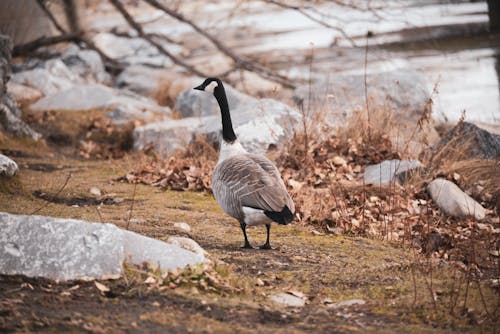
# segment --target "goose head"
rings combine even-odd
[[[232,143],[236,142],[237,138],[234,132],[231,119],[228,103],[224,87],[220,79],[216,78],[208,78],[201,84],[193,89],[204,91],[212,82],[216,83],[213,93],[219,105],[221,113],[222,119],[222,130],[223,140],[227,143]]]

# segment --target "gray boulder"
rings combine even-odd
[[[36,141],[40,139],[41,135],[35,131],[28,125],[22,120],[20,116],[21,112],[17,105],[7,94],[2,97],[0,95],[0,131],[5,131],[17,137],[29,138]]]
[[[483,207],[468,195],[462,191],[459,187],[452,182],[441,178],[433,180],[427,187],[427,190],[432,198],[443,212],[451,216],[462,218],[472,217],[478,220],[484,219],[486,215],[486,209]]]
[[[190,88],[178,94],[175,103],[175,110],[180,113],[184,117],[197,117],[217,115],[221,113],[217,102],[213,95],[207,91],[207,92],[197,90]],[[255,102],[255,99],[238,91],[232,87],[226,84],[224,85],[230,110],[235,110],[240,104]],[[200,78],[200,85],[202,81]]]
[[[7,93],[7,85],[10,75],[10,69],[11,49],[12,45],[7,37],[3,35],[0,35],[0,131],[5,131],[19,137],[26,137],[37,141],[41,136],[27,125],[21,118],[21,111],[15,102],[10,97]]]
[[[33,69],[19,72],[13,74],[11,80],[18,84],[28,86],[41,92],[46,96],[71,88],[76,83],[81,82],[81,79],[67,67],[63,61],[59,59],[52,59]]]
[[[165,69],[154,68],[142,65],[132,65],[126,67],[118,76],[115,82],[115,86],[119,88],[124,88],[145,96],[153,96],[158,91],[162,78],[168,77]]]
[[[8,157],[4,155],[0,154],[0,176],[6,176],[11,177],[15,175],[18,171],[18,166],[13,160]]]
[[[363,176],[365,184],[380,185],[386,186],[391,184],[393,182],[399,181],[405,176],[407,172],[420,168],[423,166],[418,160],[399,160],[396,159],[392,160],[386,160],[381,163],[374,165],[370,165],[365,168],[365,171]]]
[[[300,118],[300,112],[280,102],[270,99],[259,100],[251,99],[245,103],[238,104],[236,108],[230,111],[235,132],[243,146],[252,153],[264,153],[271,144],[278,145],[286,138],[290,136],[293,128]],[[141,149],[152,143],[158,151],[165,155],[176,149],[182,148],[197,135],[205,135],[209,142],[216,143],[220,141],[221,125],[220,115],[200,117],[191,117],[178,120],[170,120],[134,128],[134,149]]]
[[[111,77],[105,70],[102,60],[98,53],[92,50],[82,50],[72,44],[62,55],[60,59],[52,59],[45,61],[34,61],[34,68],[20,71],[12,75],[12,82],[29,87],[38,91],[47,96],[72,88],[75,85],[100,83],[107,84],[111,84]]]
[[[102,32],[97,34],[92,38],[97,47],[99,47],[108,57],[122,61],[132,65],[137,64],[145,64],[153,66],[166,68],[171,67],[172,61],[161,53],[147,41],[139,37],[133,38],[121,37],[111,33]],[[159,43],[164,45],[171,52],[175,54],[182,52],[182,48],[177,45],[159,41]]]
[[[93,50],[81,50],[77,45],[72,45],[62,54],[61,58],[65,65],[74,73],[75,73],[87,83],[102,83],[107,84],[111,83],[111,76],[106,71],[102,60],[99,54]]]
[[[429,103],[430,94],[423,75],[415,71],[406,69],[381,73],[367,74],[367,91],[369,108],[371,115],[370,122],[378,127],[384,127],[394,147],[406,148],[404,154],[417,156],[430,145],[438,141],[439,136],[431,122],[423,122],[422,127],[416,134],[412,135],[424,110],[432,107]],[[365,83],[363,74],[348,75],[343,73],[314,83],[311,88],[307,85],[298,87],[294,93],[294,99],[296,103],[303,103],[307,107],[309,100],[309,92],[311,92],[311,109],[318,111],[317,115],[321,121],[332,127],[343,127],[356,111],[365,115]],[[380,120],[384,119],[391,120],[388,124]]]
[[[142,150],[150,144],[153,144],[156,150],[165,156],[166,156],[175,151],[186,147],[189,143],[197,134],[202,132],[205,122],[208,122],[211,118],[215,119],[215,115],[202,118],[196,118],[192,117],[178,120],[163,120],[165,121],[151,123],[143,126],[136,127],[133,132],[133,148],[136,150]]]
[[[78,220],[37,216],[15,215],[0,212],[0,273],[11,275],[19,274],[34,277],[40,276],[53,279],[68,280],[89,277],[100,278],[107,275],[121,274],[123,261],[129,261],[135,264],[140,264],[147,260],[165,270],[180,268],[205,261],[204,257],[175,246],[128,231],[122,230],[111,224],[90,223]]]
[[[30,106],[31,111],[61,110],[76,111],[98,109],[107,109],[111,111],[108,116],[117,124],[129,121],[140,120],[148,121],[165,115],[171,111],[168,107],[162,107],[158,105],[153,101],[129,91],[115,89],[99,84],[85,84],[83,85],[76,85],[66,90],[45,97]]]
[[[442,154],[451,154],[457,159],[470,159],[474,158],[489,159],[496,159],[500,158],[500,135],[492,133],[472,123],[465,122],[462,124],[454,127],[433,147],[433,151]]]
[[[413,125],[427,105],[430,94],[427,88],[425,80],[421,74],[412,70],[398,70],[380,73],[367,74],[367,91],[370,105],[373,110],[378,107],[388,107],[401,118],[402,122]],[[344,74],[321,80],[311,86],[305,85],[297,87],[293,97],[296,103],[303,102],[306,106],[309,102],[309,96],[311,91],[311,105],[317,110],[321,110],[325,115],[325,121],[332,126],[338,126],[344,124],[353,111],[365,109],[365,79],[363,74],[349,75]]]

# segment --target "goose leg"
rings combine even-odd
[[[258,248],[262,249],[271,249],[270,242],[270,224],[266,224],[267,234],[266,243]]]
[[[248,240],[248,239],[246,231],[246,223],[242,222],[240,222],[240,226],[243,232],[244,238],[244,245],[240,248],[251,249],[253,248],[250,244]]]

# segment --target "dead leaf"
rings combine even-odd
[[[105,285],[97,281],[94,281],[95,285],[100,292],[105,293],[110,291],[110,289]]]

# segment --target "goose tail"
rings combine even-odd
[[[281,225],[287,225],[293,221],[293,214],[286,204],[280,212],[274,211],[264,211],[264,214],[269,218],[277,223]]]

